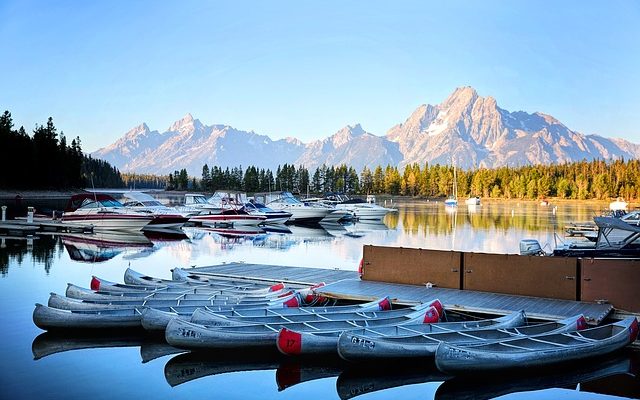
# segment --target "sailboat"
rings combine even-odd
[[[457,207],[458,203],[457,196],[457,174],[455,164],[453,166],[453,191],[452,195],[444,201],[445,206],[453,207]]]

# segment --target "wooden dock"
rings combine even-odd
[[[42,219],[34,218],[33,222],[29,222],[24,219],[17,219],[0,221],[0,233],[7,235],[14,235],[25,236],[32,235],[43,232],[55,232],[78,233],[88,233],[93,232],[93,225],[88,225],[68,223],[50,219]]]
[[[455,311],[504,315],[524,309],[529,317],[542,320],[556,320],[570,317],[582,313],[590,324],[600,324],[613,310],[613,305],[566,300],[550,299],[464,290],[431,287],[359,280],[358,272],[341,270],[238,263],[226,264],[188,269],[194,272],[204,272],[228,276],[257,278],[276,282],[281,281],[286,283],[312,285],[324,281],[327,285],[315,291],[326,296],[343,299],[369,301],[388,295],[395,304],[413,305],[437,298],[444,304],[445,309]]]

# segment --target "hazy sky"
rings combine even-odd
[[[624,138],[640,144],[640,1],[446,1],[254,1],[57,1],[1,0],[0,5],[0,38],[2,45],[0,108],[11,110],[16,124],[31,130],[50,115],[68,137],[81,136],[84,151],[92,151],[111,143],[141,121],[161,131],[188,112],[206,124],[225,124],[278,138],[293,136],[306,142],[333,134],[347,124],[361,123],[364,129],[378,135],[406,119],[417,106],[425,103],[438,104],[457,86],[472,85],[483,96],[494,96],[502,109],[550,113],[571,128],[582,133]]]

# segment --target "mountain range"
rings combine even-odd
[[[278,165],[287,164],[303,165],[311,171],[322,164],[331,165],[346,164],[360,170],[365,166],[372,168],[389,165],[402,167],[411,163],[454,164],[461,168],[512,166],[558,163],[593,159],[640,158],[640,145],[621,139],[613,139],[595,135],[585,135],[570,129],[552,116],[537,112],[530,114],[523,111],[510,112],[499,107],[493,97],[480,97],[472,87],[462,87],[456,89],[448,98],[438,105],[421,104],[405,121],[390,128],[383,137],[365,131],[360,124],[350,125],[323,139],[307,143],[294,138],[272,140],[268,136],[239,130],[227,125],[205,125],[189,114],[174,123],[165,131],[151,130],[146,123],[136,126],[115,142],[93,153],[92,157],[104,159],[124,172],[166,174],[185,167],[191,176],[199,176],[203,165],[229,167],[253,165],[262,168],[276,169]]]

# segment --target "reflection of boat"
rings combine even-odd
[[[53,332],[44,332],[36,337],[32,344],[32,352],[35,360],[54,354],[68,351],[101,348],[130,347],[147,346],[146,355],[143,359],[144,362],[157,357],[182,351],[166,344],[162,339],[153,337],[143,332],[111,332],[103,334],[93,332],[89,333],[75,332],[71,335],[67,332],[64,334]]]
[[[351,368],[347,369],[340,374],[336,382],[336,388],[340,399],[345,400],[376,391],[386,390],[391,388],[422,383],[443,381],[450,377],[436,370],[433,366],[428,363],[403,363],[402,366],[394,364],[392,368],[367,367]]]
[[[469,206],[476,206],[481,204],[481,201],[479,196],[474,196],[476,197],[470,197],[465,200],[465,204]]]
[[[94,230],[126,230],[139,231],[155,218],[151,215],[140,212],[124,207],[112,197],[106,194],[88,193],[84,193],[72,196],[61,218],[62,222],[89,224],[94,225]]]
[[[522,368],[543,367],[560,363],[580,360],[590,357],[606,355],[621,349],[636,340],[638,333],[638,320],[633,316],[622,321],[575,332],[559,334],[546,334],[485,344],[472,347],[460,347],[443,342],[439,344],[435,357],[436,366],[445,373],[458,374],[469,374],[481,371],[492,371]]]
[[[192,352],[178,355],[171,358],[165,365],[164,372],[167,383],[173,387],[203,377],[234,372],[261,370],[274,370],[278,367],[280,363],[274,352],[245,352],[241,350],[231,351],[216,351],[215,353],[205,352]]]
[[[201,214],[190,218],[189,222],[197,224],[215,226],[229,226],[227,225],[240,226],[251,225],[255,226],[265,222],[267,218],[262,215],[252,215],[241,209],[236,210],[224,210],[216,214]]]
[[[75,261],[95,263],[105,261],[112,258],[126,250],[137,250],[149,247],[153,247],[153,243],[143,234],[139,232],[98,231],[92,234],[65,234],[61,239],[71,259]]]
[[[626,374],[637,375],[631,355],[623,353],[607,357],[595,359],[589,363],[580,363],[566,364],[561,367],[540,369],[534,371],[528,370],[519,373],[483,374],[475,376],[461,376],[446,381],[438,387],[435,396],[436,400],[454,399],[458,400],[471,399],[476,400],[491,399],[512,393],[542,390],[552,388],[566,388],[575,389],[577,385],[606,377]]]
[[[204,227],[199,229],[205,230],[203,231],[214,233],[223,237],[232,238],[255,237],[255,236],[264,234],[266,232],[262,228],[255,226],[240,226],[238,227]]]

